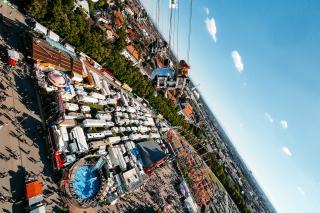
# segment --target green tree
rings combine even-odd
[[[48,4],[48,0],[31,0],[31,1],[27,6],[26,4],[26,9],[27,13],[33,17],[38,20],[42,20],[44,18],[47,11]]]

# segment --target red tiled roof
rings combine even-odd
[[[122,27],[122,26],[124,23],[124,19],[122,14],[120,10],[120,9],[116,10],[114,13],[115,19],[115,23],[118,27]]]
[[[132,45],[128,45],[127,48],[127,49],[136,60],[139,60],[139,55],[138,51],[136,51],[134,47]]]
[[[183,114],[189,118],[191,117],[193,110],[192,106],[188,103],[184,109],[182,110]]]

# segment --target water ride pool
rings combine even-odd
[[[75,191],[75,192],[80,198],[85,199],[89,199],[94,197],[98,192],[101,186],[101,180],[97,170],[93,171],[93,166],[82,166],[76,171],[75,176],[75,177],[72,181],[73,187]]]

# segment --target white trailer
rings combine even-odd
[[[106,101],[108,105],[117,105],[117,100],[113,98],[108,98]]]
[[[106,137],[114,135],[112,133],[112,131],[108,130],[107,130],[103,131],[103,132]]]
[[[85,119],[82,124],[83,124],[84,127],[103,127],[107,125],[107,124],[105,120],[95,119]]]
[[[105,136],[106,135],[102,132],[98,133],[89,133],[86,135],[88,140],[94,140],[103,139]]]
[[[128,116],[132,119],[135,119],[137,117],[135,113],[130,113],[130,116]]]
[[[89,151],[88,144],[87,144],[83,129],[81,127],[77,126],[78,127],[74,127],[70,132],[70,138],[71,140],[76,142],[78,151],[79,152],[81,153]]]
[[[105,100],[106,99],[105,95],[98,93],[94,92],[90,92],[89,95],[92,97],[96,98],[100,100]]]
[[[110,93],[110,89],[108,83],[104,80],[103,79],[102,84],[104,91],[105,89],[106,95],[110,95],[111,91]]]
[[[122,104],[126,107],[128,107],[128,103],[127,99],[122,91],[122,89],[120,94],[121,96],[121,100]]]
[[[126,150],[124,144],[121,144],[120,146],[122,154],[126,153]]]
[[[105,113],[97,113],[96,116],[97,119],[105,120],[109,121],[113,119],[112,118],[111,114]]]
[[[78,104],[70,103],[65,103],[65,109],[66,109],[70,111],[78,111],[79,109],[79,105]]]
[[[99,75],[92,71],[90,71],[90,73],[93,79],[95,86],[96,89],[101,89],[101,81]]]
[[[108,102],[104,100],[99,100],[98,104],[103,106],[108,105]]]
[[[129,118],[129,117],[128,113],[123,113],[123,117],[127,119]]]
[[[67,114],[63,117],[66,119],[80,119],[84,118],[84,114],[75,112],[71,112]]]
[[[161,137],[159,133],[150,133],[149,136],[150,138],[155,139],[159,139]]]
[[[106,126],[107,128],[115,126],[114,125],[114,123],[109,121],[110,122],[106,122]]]
[[[117,143],[121,141],[121,138],[118,136],[114,136],[116,137],[111,137],[107,138],[107,142],[111,144],[113,144]]]
[[[151,118],[153,116],[149,113],[144,114],[145,116]]]
[[[136,111],[136,109],[132,107],[127,107],[127,112],[131,113],[135,113]]]
[[[138,128],[139,132],[143,133],[148,132],[148,128],[144,126],[139,126]]]
[[[140,136],[140,139],[145,139],[149,138],[149,135],[143,134]]]
[[[127,136],[123,136],[122,138],[121,136],[121,141],[125,141],[129,140],[129,137]]]
[[[117,146],[113,147],[109,147],[108,150],[110,157],[110,159],[113,165],[113,167],[119,165],[122,170],[125,170],[127,168],[126,163],[121,152],[121,149]]]
[[[114,114],[114,116],[119,117],[119,118],[122,117],[123,113],[118,111],[117,110]]]
[[[54,41],[57,42],[59,42],[60,38],[59,35],[58,35],[52,31],[50,29],[48,32],[48,37]]]
[[[99,100],[93,97],[88,96],[81,94],[79,95],[78,96],[78,100],[79,102],[88,103],[98,103],[99,101]]]
[[[75,47],[67,43],[64,45],[66,49],[74,53],[75,53]]]
[[[116,133],[120,132],[119,131],[119,128],[117,127],[112,127],[111,130],[112,131]]]
[[[90,112],[91,110],[92,109],[88,106],[86,106],[82,105],[80,108],[81,112]]]
[[[68,142],[69,141],[69,137],[66,127],[62,126],[60,127],[59,128],[59,129],[61,133],[62,139],[64,142]]]
[[[110,169],[114,168],[112,166],[111,160],[109,155],[107,155],[107,164],[109,169]]]
[[[37,21],[33,30],[41,34],[46,35],[47,35],[48,29],[39,23]]]
[[[161,130],[161,132],[166,132],[171,128],[166,127],[162,127]]]
[[[141,139],[141,134],[131,134],[130,136],[129,134],[129,139],[134,141],[137,140]]]

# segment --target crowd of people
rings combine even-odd
[[[61,201],[56,192],[57,188],[52,179],[47,176],[53,174],[44,164],[49,164],[52,162],[47,160],[48,155],[44,153],[45,158],[41,158],[39,146],[45,146],[44,139],[45,135],[35,110],[37,106],[36,95],[33,89],[32,79],[29,72],[29,65],[24,61],[19,61],[16,68],[10,67],[7,63],[7,49],[12,47],[5,43],[9,39],[0,39],[0,138],[1,143],[0,158],[0,164],[9,166],[2,166],[0,173],[0,180],[4,183],[0,189],[0,201],[3,207],[2,210],[6,212],[19,211],[20,208],[13,207],[19,205],[24,210],[25,206],[19,204],[24,204],[24,183],[23,181],[26,171],[46,179],[44,186],[45,189],[53,188],[45,196],[45,204],[58,207],[62,205]],[[0,38],[4,35],[0,28]],[[27,165],[34,165],[31,167],[24,167]],[[12,205],[12,210],[7,210]]]
[[[175,212],[183,212],[183,204],[181,203],[179,189],[178,187],[181,181],[180,177],[178,175],[173,167],[169,163],[160,168],[159,168],[153,172],[149,178],[145,180],[141,186],[124,197],[121,197],[115,205],[99,211],[104,212],[156,212],[160,208],[170,208],[175,210]]]

